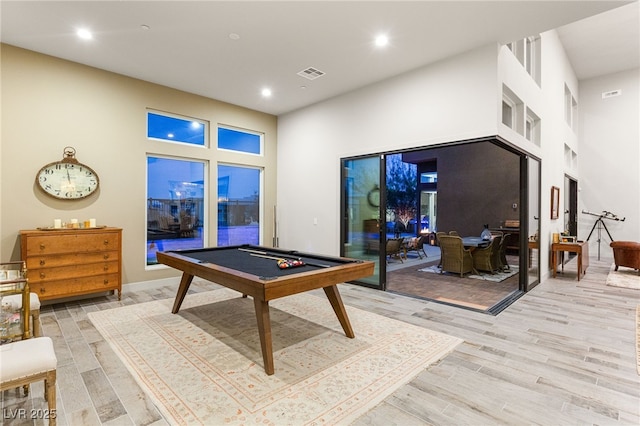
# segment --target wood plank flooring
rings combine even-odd
[[[592,259],[586,275],[578,283],[571,267],[555,279],[548,279],[496,316],[347,284],[340,287],[345,304],[459,337],[465,340],[454,352],[419,375],[355,422],[355,426],[372,425],[531,425],[597,424],[602,425],[640,425],[640,380],[635,363],[635,310],[640,301],[640,291],[604,285],[611,262]],[[58,425],[164,425],[165,421],[87,318],[87,312],[175,296],[177,283],[125,286],[121,303],[109,296],[44,306],[41,315],[44,334],[53,338],[58,358]],[[44,420],[19,418],[20,410],[45,409],[42,384],[33,385],[29,398],[19,397],[13,389],[2,393],[2,423],[6,425],[46,424]],[[205,291],[218,287],[214,284],[195,279],[190,291]]]

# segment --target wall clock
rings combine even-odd
[[[63,151],[63,156],[62,160],[50,163],[42,167],[39,171],[36,177],[36,183],[46,194],[57,199],[66,200],[76,200],[85,198],[95,193],[99,186],[99,178],[96,172],[88,166],[81,163],[75,158],[76,150],[72,147],[65,147]]]
[[[379,186],[375,185],[373,189],[368,192],[367,196],[367,200],[370,206],[375,208],[379,207],[380,203],[380,193]]]

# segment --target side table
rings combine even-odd
[[[582,275],[586,274],[586,270],[589,264],[588,242],[579,242],[581,241],[573,243],[552,243],[551,247],[552,255],[552,265],[553,277],[555,278],[557,273],[558,253],[560,254],[560,260],[563,273],[564,271],[564,252],[576,253],[578,257],[577,260],[578,265],[577,268],[577,280],[579,281]]]

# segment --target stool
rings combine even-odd
[[[44,380],[44,396],[48,404],[48,411],[49,425],[55,426],[56,422],[56,376],[57,360],[51,338],[47,337],[39,337],[8,343],[0,346],[0,391],[25,386],[25,397],[29,393],[26,386],[33,382]]]
[[[30,315],[32,320],[33,332],[33,337],[40,337],[42,334],[40,324],[40,310],[41,304],[38,295],[32,292],[30,294]],[[22,296],[19,294],[15,294],[2,297],[4,303],[9,303],[12,305],[12,309],[16,310],[20,310],[22,307]]]

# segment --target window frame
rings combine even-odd
[[[209,195],[210,189],[209,184],[210,162],[205,159],[163,154],[148,152],[145,155],[145,222],[145,235],[144,258],[145,270],[153,270],[166,268],[167,266],[159,263],[153,264],[147,263],[147,253],[152,240],[148,240],[149,218],[149,203],[151,199],[149,195],[149,172],[148,168],[149,162],[149,158],[154,158],[170,160],[185,161],[203,164],[203,196],[202,200],[203,208],[201,220],[202,224],[202,248],[208,247],[209,243],[209,213],[210,209],[209,202]]]
[[[265,133],[263,132],[255,131],[230,125],[218,124],[216,128],[216,149],[219,151],[239,154],[252,156],[257,157],[265,157],[265,140],[264,142]],[[252,135],[258,136],[260,140],[259,153],[255,153],[251,152],[220,147],[219,134],[219,129],[224,129],[232,131],[244,133]]]
[[[206,120],[188,116],[147,108],[145,112],[146,137],[148,140],[185,146],[208,149],[210,148],[210,123]],[[195,122],[204,126],[203,137],[204,135],[204,141],[202,145],[183,141],[166,138],[160,138],[152,136],[149,136],[149,114],[152,114],[164,117],[181,120],[189,122]]]

